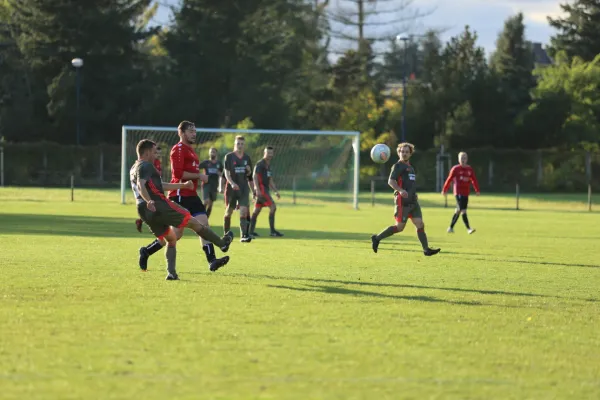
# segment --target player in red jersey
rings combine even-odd
[[[461,151],[458,156],[459,164],[454,166],[450,171],[442,190],[442,195],[446,196],[446,193],[453,181],[454,187],[453,191],[456,198],[457,207],[452,219],[450,226],[446,232],[453,233],[453,228],[462,213],[462,218],[469,234],[475,233],[475,229],[471,229],[467,215],[467,209],[471,184],[473,185],[476,195],[480,195],[480,189],[473,168],[467,164],[468,158],[467,153]]]
[[[157,157],[154,161],[153,164],[156,169],[158,172],[158,174],[162,176],[162,167],[160,159],[162,155],[161,150],[161,149],[158,145],[156,148],[157,153]],[[142,232],[142,228],[143,222],[141,218],[138,218],[135,222],[137,230],[141,233]],[[147,248],[152,245],[146,246]]]

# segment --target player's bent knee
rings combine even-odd
[[[461,214],[465,215],[467,212],[467,210],[465,209],[461,209],[460,212]]]

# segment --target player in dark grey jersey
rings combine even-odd
[[[397,151],[400,159],[392,168],[388,182],[389,186],[394,189],[395,201],[395,218],[396,224],[387,228],[379,234],[371,236],[373,252],[377,253],[380,241],[395,234],[404,230],[407,220],[410,218],[417,229],[417,235],[426,256],[430,256],[439,253],[440,249],[433,249],[428,246],[428,240],[424,228],[421,209],[418,201],[418,197],[416,191],[416,175],[414,167],[410,164],[409,160],[414,151],[414,146],[409,143],[402,143],[398,145]]]
[[[176,245],[178,238],[172,227],[181,228],[187,227],[195,231],[198,235],[220,247],[223,252],[227,252],[233,236],[229,234],[221,238],[208,228],[192,217],[189,211],[166,198],[163,190],[175,190],[193,187],[193,183],[189,181],[182,183],[163,183],[161,178],[153,163],[157,153],[156,145],[152,140],[144,139],[138,143],[136,150],[139,158],[129,172],[133,191],[136,198],[137,208],[139,217],[148,225],[162,247],[166,241],[167,247],[165,254],[167,260],[168,280],[179,280],[176,270]],[[215,260],[210,266],[210,271],[215,271],[223,265],[222,261]]]
[[[224,159],[224,174],[226,181],[226,186],[224,190],[224,196],[226,207],[224,219],[224,232],[229,231],[232,213],[239,206],[240,220],[240,226],[241,242],[251,242],[251,237],[249,234],[249,193],[251,189],[255,196],[252,184],[252,163],[249,155],[244,152],[245,140],[243,136],[236,136],[235,141],[235,151],[227,153]]]

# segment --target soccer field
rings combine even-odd
[[[521,198],[522,211],[514,211],[514,198],[489,195],[471,199],[469,217],[477,232],[468,236],[460,219],[453,235],[445,233],[452,213],[439,194],[420,194],[430,246],[443,248],[437,256],[424,257],[413,226],[383,242],[377,255],[370,250],[370,235],[393,223],[391,196],[379,195],[375,207],[363,200],[360,212],[333,195],[318,201],[299,196],[299,205],[292,205],[288,195],[281,200],[276,223],[284,238],[261,237],[248,244],[239,243],[239,229],[229,252],[231,263],[215,273],[209,272],[197,238],[188,230],[178,244],[177,265],[181,281],[167,282],[163,252],[154,255],[145,274],[137,266],[138,248],[153,240],[147,229],[141,235],[134,229],[135,205],[120,205],[118,191],[78,190],[72,203],[68,190],[0,188],[0,238],[2,282],[0,286],[0,399],[8,399],[415,399],[600,399],[600,212],[586,212],[585,196],[534,196]],[[222,234],[222,202],[220,198],[210,220]],[[257,232],[267,235],[267,212],[260,215]]]

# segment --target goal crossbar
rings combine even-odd
[[[360,132],[356,131],[334,131],[312,130],[295,130],[251,129],[203,128],[197,127],[195,132],[218,133],[263,134],[290,135],[309,135],[332,136],[343,136],[352,137],[353,159],[353,209],[358,210],[359,181],[360,177]],[[171,127],[141,126],[129,125],[122,126],[121,173],[121,203],[125,205],[127,187],[129,180],[129,170],[130,166],[127,163],[127,135],[128,131],[139,130],[151,130],[155,132],[172,132],[177,133],[177,127]]]

